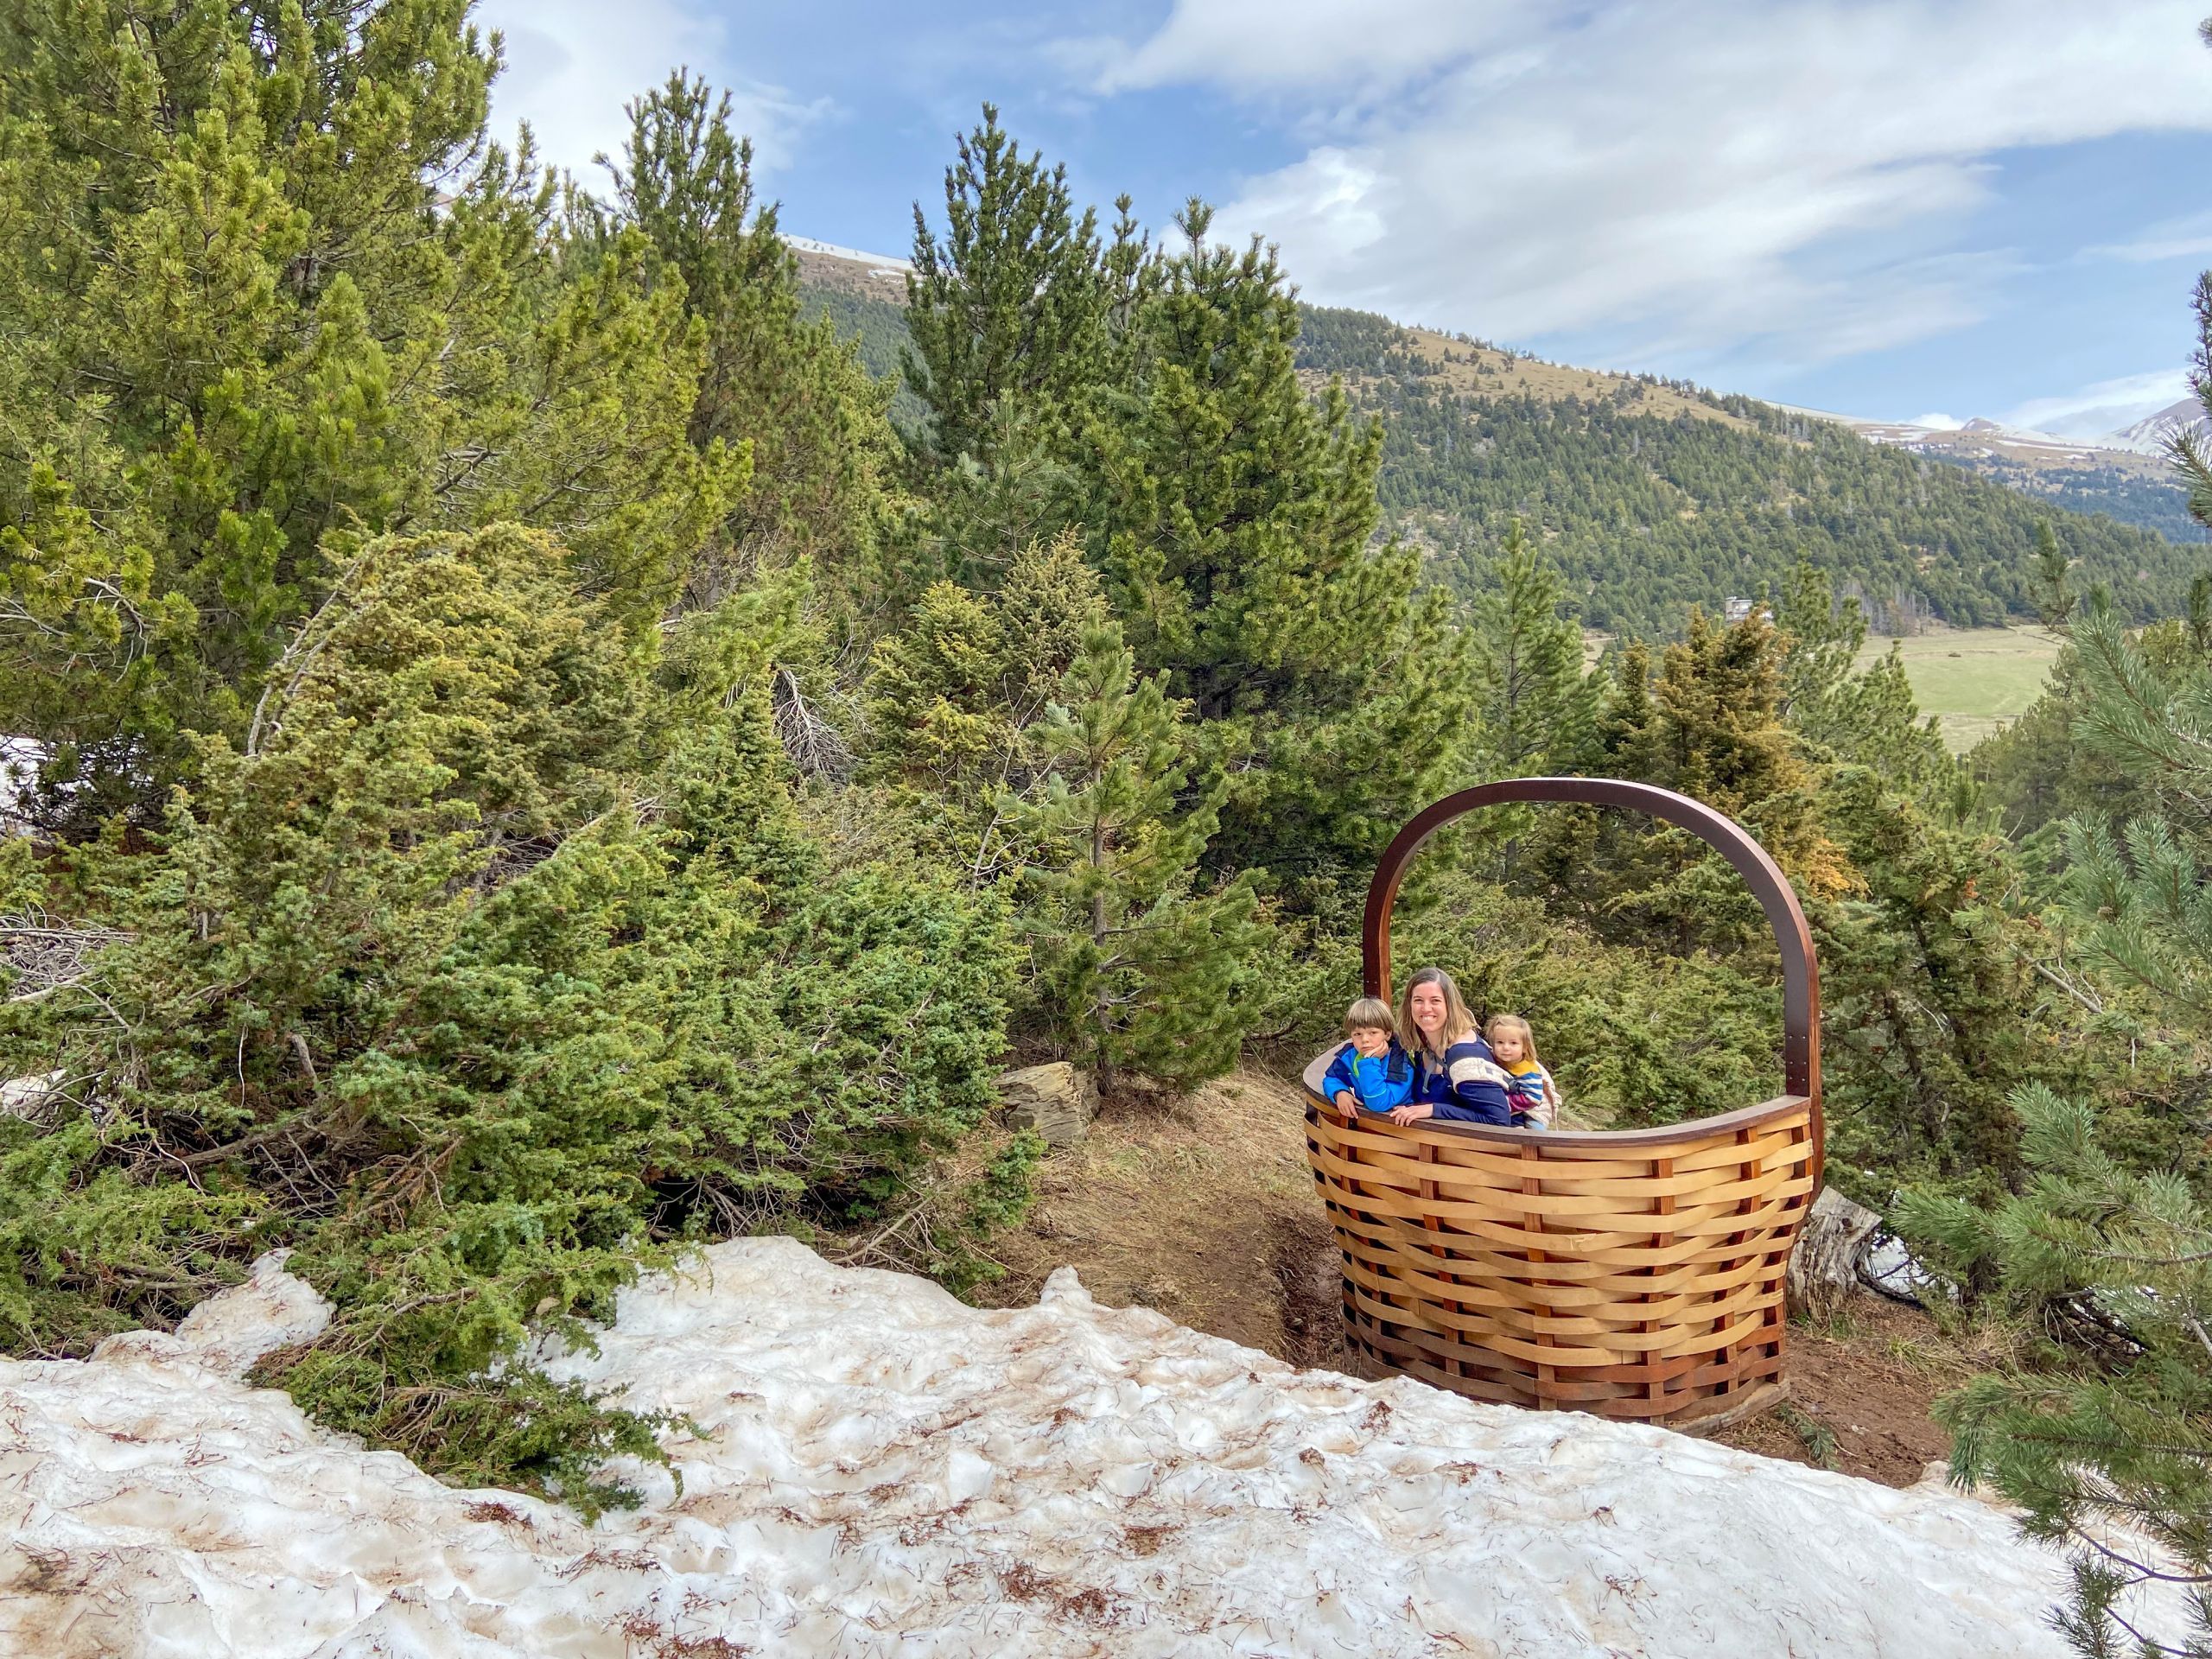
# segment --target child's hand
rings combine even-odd
[[[1433,1112],[1433,1105],[1427,1103],[1409,1103],[1394,1109],[1389,1114],[1392,1122],[1401,1125],[1406,1125],[1430,1117]]]

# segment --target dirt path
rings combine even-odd
[[[1338,1288],[1332,1238],[1306,1161],[1300,1098],[1296,1086],[1255,1073],[1238,1073],[1179,1100],[1154,1102],[1137,1097],[1108,1103],[1083,1145],[1054,1155],[1039,1168],[1039,1198],[1026,1227],[988,1247],[1009,1273],[976,1294],[988,1306],[1032,1301],[1053,1268],[1072,1263],[1092,1296],[1109,1304],[1148,1306],[1189,1326],[1255,1347],[1302,1365],[1340,1365]]]
[[[1300,1365],[1350,1370],[1340,1338],[1338,1256],[1305,1158],[1300,1092],[1294,1083],[1246,1071],[1173,1102],[1135,1097],[1109,1103],[1083,1146],[1055,1154],[1039,1168],[1039,1198],[1027,1225],[990,1245],[1008,1274],[976,1294],[987,1306],[1033,1301],[1052,1270],[1073,1264],[1090,1294],[1103,1303],[1150,1306],[1191,1327],[1247,1344]],[[1830,1467],[1895,1486],[1910,1485],[1948,1451],[1948,1438],[1928,1417],[1934,1398],[1964,1379],[1972,1366],[1923,1313],[1865,1295],[1823,1326],[1793,1325],[1790,1335],[1791,1407],[1721,1434],[1726,1443],[1770,1456]]]

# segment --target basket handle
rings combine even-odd
[[[1650,785],[1607,779],[1536,778],[1496,781],[1458,791],[1427,806],[1399,832],[1381,857],[1367,896],[1363,930],[1363,977],[1366,993],[1389,1001],[1391,995],[1390,913],[1403,875],[1414,854],[1439,829],[1466,814],[1490,806],[1517,803],[1580,804],[1638,811],[1694,833],[1726,858],[1757,897],[1775,934],[1783,964],[1785,1091],[1809,1099],[1815,1146],[1821,1141],[1818,973],[1813,944],[1802,909],[1786,878],[1763,847],[1732,819],[1691,798]]]

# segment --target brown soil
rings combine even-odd
[[[1179,1323],[1307,1366],[1342,1364],[1332,1239],[1305,1158],[1301,1098],[1295,1084],[1243,1071],[1181,1098],[1129,1096],[1108,1102],[1081,1146],[1055,1154],[1039,1168],[1039,1198],[1026,1227],[988,1246],[1008,1273],[976,1294],[986,1305],[1009,1306],[1033,1300],[1056,1267],[1073,1264],[1091,1295],[1109,1305],[1152,1306]]]
[[[1152,1306],[1183,1325],[1254,1347],[1299,1365],[1351,1370],[1339,1333],[1338,1255],[1305,1159],[1300,1092],[1294,1083],[1245,1071],[1179,1100],[1135,1096],[1109,1103],[1082,1146],[1056,1154],[1039,1166],[1039,1200],[1027,1225],[988,1246],[1008,1272],[975,1296],[990,1306],[1031,1302],[1056,1267],[1073,1264],[1091,1295],[1109,1305]],[[1825,1324],[1791,1326],[1789,1406],[1716,1436],[1728,1445],[1904,1487],[1919,1479],[1929,1462],[1948,1455],[1948,1438],[1928,1417],[1932,1401],[1972,1372],[1972,1363],[1923,1313],[1865,1294]]]
[[[1921,1311],[1865,1293],[1853,1297],[1826,1324],[1792,1323],[1787,1353],[1790,1401],[1780,1409],[1716,1434],[1724,1443],[1778,1458],[1828,1467],[1894,1486],[1910,1486],[1921,1478],[1930,1462],[1948,1458],[1948,1436],[1929,1416],[1935,1398],[1963,1382],[1974,1369],[1972,1360]]]

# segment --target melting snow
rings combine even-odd
[[[682,1479],[640,1470],[647,1505],[588,1528],[558,1508],[506,1491],[449,1490],[404,1459],[315,1429],[282,1393],[248,1389],[238,1376],[261,1351],[319,1330],[327,1310],[274,1258],[178,1330],[112,1338],[88,1362],[0,1363],[0,1652],[64,1656],[732,1659],[737,1655],[1491,1656],[2061,1656],[2066,1649],[2044,1622],[2063,1573],[1994,1509],[1934,1489],[1897,1491],[1655,1430],[1475,1405],[1407,1381],[1367,1383],[1290,1367],[1146,1312],[1098,1307],[1065,1268],[1034,1308],[979,1313],[915,1277],[833,1268],[793,1241],[761,1238],[715,1246],[690,1274],[629,1292],[599,1354],[557,1359],[558,1370],[690,1420],[669,1443]]]

